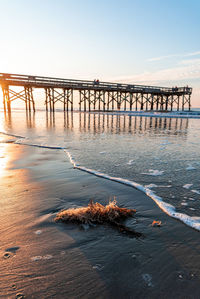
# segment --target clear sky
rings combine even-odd
[[[92,79],[97,78],[104,80],[167,86],[179,86],[188,85],[194,88],[192,99],[193,107],[200,107],[200,40],[199,36],[200,26],[200,0],[169,0],[165,1],[157,0],[70,0],[0,0],[0,72],[40,75],[79,79]]]

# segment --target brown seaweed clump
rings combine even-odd
[[[142,234],[128,228],[124,225],[119,222],[129,217],[131,217],[136,213],[136,209],[132,209],[122,208],[117,206],[116,200],[111,201],[105,206],[97,202],[90,201],[87,207],[73,208],[62,211],[58,213],[55,219],[56,222],[61,221],[66,223],[89,224],[109,224],[118,228],[122,232],[130,234],[138,237]]]

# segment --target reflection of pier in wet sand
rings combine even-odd
[[[91,113],[84,114],[86,113],[79,113],[79,127],[80,131],[88,132],[93,133],[102,133],[106,132],[117,133],[124,133],[122,132],[134,134],[136,130],[142,133],[147,133],[153,131],[156,133],[157,129],[159,133],[161,129],[162,130],[167,132],[167,134],[180,135],[186,134],[188,126],[188,119],[176,118],[168,118],[160,117],[162,118],[146,117],[140,116],[140,117],[124,115],[114,115],[98,113]]]
[[[77,129],[81,132],[96,134],[105,133],[124,133],[133,134],[137,133],[146,134],[150,133],[154,130],[154,134],[159,133],[162,131],[169,135],[186,135],[188,127],[189,119],[187,118],[152,117],[136,116],[125,115],[123,114],[119,115],[102,113],[75,113],[70,111],[62,113],[61,112],[51,113],[46,113],[45,115],[46,124],[46,128],[55,128],[58,121],[62,123],[65,130],[70,130]],[[35,113],[26,112],[26,124],[28,128],[36,128],[36,117]],[[14,124],[11,113],[5,115],[5,120],[7,127],[11,129]]]

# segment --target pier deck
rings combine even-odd
[[[0,83],[3,93],[4,111],[11,111],[11,102],[15,100],[20,99],[25,102],[26,109],[35,111],[35,103],[33,93],[33,89],[43,89],[45,92],[45,102],[46,110],[54,111],[56,102],[62,102],[64,111],[73,110],[74,102],[73,97],[74,91],[79,91],[79,109],[82,110],[82,103],[84,111],[98,110],[103,111],[108,111],[117,109],[130,110],[158,110],[162,111],[173,110],[173,108],[184,110],[187,105],[189,111],[191,107],[191,101],[192,87],[169,87],[150,86],[131,84],[104,82],[96,80],[92,81],[86,80],[79,80],[56,78],[36,76],[14,74],[0,73]],[[20,87],[22,91],[16,91],[14,87]]]

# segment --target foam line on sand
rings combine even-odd
[[[95,170],[84,167],[77,164],[73,156],[65,149],[64,151],[66,152],[73,167],[80,170],[105,179],[123,184],[134,188],[140,190],[153,200],[158,206],[161,210],[171,217],[177,219],[181,221],[188,226],[189,226],[199,231],[200,231],[200,217],[195,217],[187,216],[189,215],[183,213],[177,212],[174,206],[168,203],[164,202],[162,198],[158,196],[150,189],[144,186],[133,181],[132,181],[118,177],[114,177],[97,171]]]

